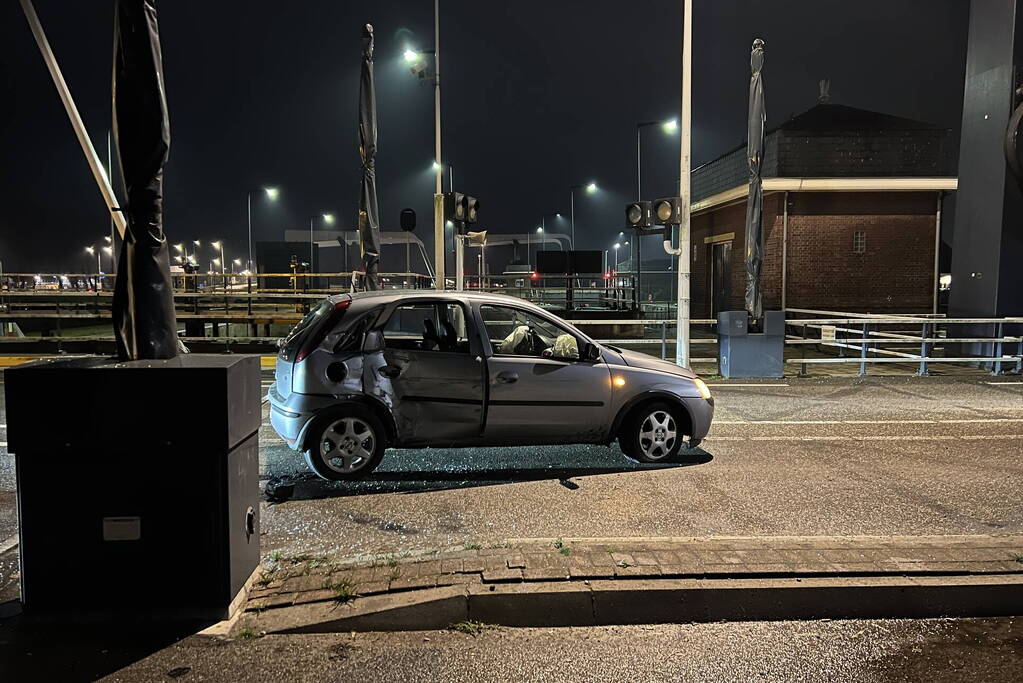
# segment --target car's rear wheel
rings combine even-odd
[[[307,463],[311,470],[323,479],[337,481],[358,479],[370,473],[377,467],[383,456],[385,448],[385,433],[382,423],[368,410],[354,406],[344,412],[330,416],[313,425],[313,431],[304,454]]]
[[[656,402],[641,406],[635,410],[626,418],[618,435],[619,444],[623,452],[632,459],[646,463],[656,463],[670,461],[676,457],[683,443],[684,435],[681,430],[682,423],[679,417],[677,408],[663,402]]]

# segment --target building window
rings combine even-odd
[[[858,254],[864,254],[866,250],[866,235],[865,231],[856,230],[853,235],[853,253]]]

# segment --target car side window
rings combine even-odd
[[[554,358],[565,360],[579,360],[579,343],[577,338],[566,330],[543,318],[516,308],[488,305],[482,305],[480,311],[494,355],[530,356]]]
[[[397,306],[383,329],[386,349],[395,349],[469,353],[469,344],[466,332],[465,316],[461,305],[454,303],[410,303]]]

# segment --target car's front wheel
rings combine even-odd
[[[619,444],[623,452],[632,459],[646,463],[658,463],[672,460],[678,453],[683,443],[684,435],[680,429],[681,423],[678,417],[678,409],[662,402],[656,402],[641,407],[630,414],[626,419],[618,435]]]
[[[383,456],[385,448],[385,436],[383,425],[371,412],[360,407],[353,407],[344,413],[330,416],[313,425],[313,432],[308,443],[309,447],[303,452],[309,468],[320,477],[327,480],[340,481],[357,479],[370,473],[376,468]]]

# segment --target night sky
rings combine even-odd
[[[307,228],[310,217],[333,211],[342,227],[353,228],[358,204],[357,99],[361,24],[375,25],[379,126],[378,186],[383,229],[396,229],[399,210],[408,205],[420,214],[418,234],[432,251],[433,88],[411,75],[401,56],[406,46],[433,49],[431,0],[270,1],[226,2],[179,0],[159,5],[172,142],[166,177],[166,231],[171,242],[225,238],[229,258],[245,257],[247,192],[253,190],[254,239],[282,239],[283,228]],[[635,123],[676,117],[679,110],[681,5],[675,0],[523,0],[512,2],[441,0],[443,157],[454,166],[455,187],[481,198],[481,227],[501,233],[534,230],[542,214],[569,210],[569,186],[593,180],[602,189],[595,195],[576,198],[576,229],[579,248],[606,249],[622,226],[623,204],[635,197]],[[706,162],[745,139],[750,44],[756,36],[766,40],[765,87],[769,126],[815,105],[819,79],[830,78],[832,102],[918,119],[959,131],[969,2],[959,0],[703,0],[694,9],[694,164]],[[84,247],[109,234],[109,218],[17,1],[0,3],[0,142],[5,160],[1,168],[0,259],[6,272],[85,269]],[[113,3],[108,0],[36,0],[36,8],[95,145],[105,160],[110,111]],[[678,138],[653,127],[644,130],[644,198],[677,194]],[[269,184],[281,188],[281,199],[269,205],[259,189]],[[404,268],[384,261],[381,271]]]

